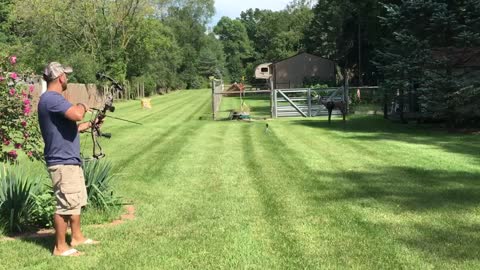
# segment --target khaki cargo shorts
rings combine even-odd
[[[63,215],[80,215],[81,211],[81,208],[87,204],[87,194],[83,170],[79,165],[54,165],[56,166],[47,167],[52,180],[54,194],[56,199],[56,214]]]

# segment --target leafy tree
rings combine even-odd
[[[376,66],[371,63],[375,55],[375,50],[381,47],[381,38],[388,34],[384,31],[379,22],[379,18],[384,12],[382,4],[377,0],[356,1],[350,0],[319,0],[313,10],[314,14],[314,18],[311,22],[310,27],[306,30],[304,43],[307,50],[312,53],[326,57],[335,61],[344,69],[353,70],[355,73],[355,79],[354,83],[361,84],[376,84],[377,78]],[[386,0],[382,2],[395,2],[395,0]]]
[[[205,37],[204,46],[199,53],[199,64],[198,66],[199,74],[206,78],[213,76],[217,78],[222,78],[226,77],[227,73],[225,66],[225,56],[223,52],[223,46],[221,42],[214,37],[213,33]]]
[[[214,29],[214,31],[218,36],[223,45],[226,58],[226,65],[232,81],[241,81],[242,77],[245,76],[244,65],[251,56],[252,50],[244,25],[238,20],[233,20],[227,17],[222,17]]]
[[[41,54],[43,59],[38,59],[39,63],[31,63],[38,69],[47,62],[53,59],[70,62],[70,56],[72,51],[92,59],[92,61],[100,63],[107,72],[118,78],[124,79],[126,74],[126,67],[128,63],[128,54],[126,50],[144,17],[148,14],[148,0],[99,1],[95,0],[75,1],[46,0],[41,2],[32,0],[25,1],[16,1],[15,12],[18,19],[17,35],[25,37],[36,47]],[[79,78],[81,82],[87,78]]]
[[[175,89],[179,87],[177,72],[177,68],[181,61],[180,56],[179,48],[171,29],[158,20],[153,18],[149,18],[143,21],[131,43],[127,49],[129,53],[129,64],[127,68],[127,78],[142,78],[152,82],[153,89],[146,87],[148,92],[162,90]]]
[[[198,79],[198,58],[201,49],[205,47],[205,25],[214,12],[213,0],[128,0],[110,1],[98,0],[72,1],[46,0],[41,2],[34,0],[14,0],[13,15],[9,16],[16,18],[13,29],[13,35],[21,38],[17,44],[10,44],[37,72],[41,71],[46,62],[54,60],[71,64],[76,71],[71,81],[91,82],[95,71],[102,70],[119,79],[143,78],[149,81],[150,91],[183,87],[192,87],[192,82]]]
[[[214,4],[213,0],[176,0],[176,1],[163,2],[161,18],[162,16],[167,26],[171,27],[178,43],[180,47],[181,60],[177,71],[185,83],[187,88],[198,88],[202,83],[203,79],[199,77],[199,57],[200,51],[205,45],[205,38],[206,24],[210,19],[214,12]]]
[[[253,48],[252,58],[248,59],[246,64],[244,63],[249,80],[253,83],[253,75],[254,67],[261,63],[277,61],[294,55],[305,50],[304,41],[304,34],[309,26],[313,17],[313,13],[311,7],[313,1],[303,0],[295,0],[288,5],[285,10],[273,12],[269,10],[249,9],[241,13],[240,20],[245,27]]]
[[[13,19],[11,15],[12,14],[13,6],[12,0],[1,0],[0,3],[0,43],[5,43],[9,42],[13,38],[11,28],[13,24],[12,23]]]
[[[308,1],[294,1],[291,5],[287,6],[287,9],[275,12],[268,10],[250,9],[241,13],[240,20],[245,27],[247,31],[248,36],[252,43],[254,50],[255,59],[263,62],[279,60],[293,55],[304,49],[303,43],[304,33],[309,25],[312,18],[313,14]]]

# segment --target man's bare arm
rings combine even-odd
[[[86,104],[80,103],[78,104],[73,106],[68,109],[65,113],[65,117],[73,121],[79,121],[83,120],[85,114],[89,109],[89,108]]]

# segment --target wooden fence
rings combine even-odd
[[[67,90],[63,92],[63,96],[72,104],[80,103],[84,103],[91,107],[98,107],[102,105],[104,101],[104,97],[103,93],[105,93],[109,86],[101,86],[103,91],[99,91],[97,85],[93,84],[85,84],[69,83]],[[125,100],[141,98],[144,98],[144,84],[136,84],[132,86],[128,83],[125,87],[125,93],[116,95],[115,97],[116,99]],[[34,84],[34,90],[32,93],[32,110],[35,111],[37,110],[37,106],[41,93],[46,90],[46,84],[38,78],[33,80]]]

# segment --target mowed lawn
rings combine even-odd
[[[113,133],[112,139],[103,142],[107,157],[114,165],[114,186],[117,193],[136,206],[136,219],[117,226],[100,228],[85,225],[84,230],[88,236],[102,241],[101,245],[82,248],[86,255],[78,258],[57,258],[50,256],[54,238],[0,241],[0,269],[325,269],[351,268],[360,269],[480,269],[480,136],[455,134],[414,125],[394,124],[374,116],[351,116],[345,125],[338,118],[329,126],[325,118],[307,119],[298,118],[255,122],[210,121],[210,90],[196,91],[181,91],[152,99],[153,110],[142,110],[138,101],[119,104],[113,115],[144,123],[137,126],[111,119],[105,122],[104,131]]]

